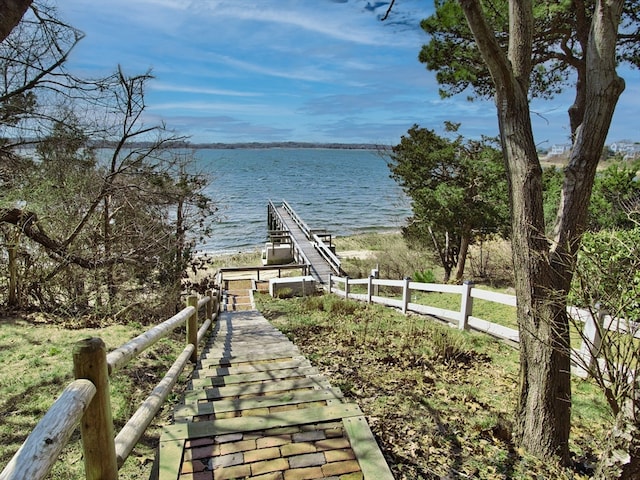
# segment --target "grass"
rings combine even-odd
[[[516,451],[511,440],[512,421],[518,387],[518,351],[485,335],[462,332],[436,324],[418,315],[403,316],[388,308],[349,301],[334,296],[310,297],[285,301],[258,296],[262,311],[293,339],[311,361],[363,409],[398,479],[440,478],[447,475],[457,478],[586,478],[575,472],[558,472]],[[107,325],[97,330],[53,324],[40,320],[0,319],[0,439],[0,468],[4,466],[71,379],[73,343],[88,336],[101,336],[110,350],[142,332],[141,324]],[[370,235],[336,239],[337,250],[370,250],[375,258],[342,262],[352,278],[363,278],[378,264],[382,278],[399,278],[430,269],[439,274],[429,254],[409,250],[397,234]],[[159,379],[184,344],[181,336],[160,343],[111,379],[115,429],[119,429]],[[576,460],[592,459],[611,420],[602,394],[589,382],[574,380],[572,448]],[[148,478],[159,436],[159,424],[168,421],[171,402],[167,403],[119,473],[121,479]],[[58,480],[82,477],[83,466],[79,435],[76,431],[49,478]],[[515,328],[514,309],[475,299],[473,315]],[[260,252],[204,259],[198,269],[205,273],[222,266],[260,265]],[[435,293],[421,294],[418,302],[458,311],[460,296]],[[178,391],[169,400],[177,400]]]
[[[306,356],[352,401],[357,402],[364,411],[397,479],[474,478],[495,479],[572,478],[588,478],[577,470],[561,471],[524,455],[516,449],[511,437],[518,390],[518,351],[486,335],[458,331],[417,315],[404,316],[391,309],[343,299],[333,295],[279,301],[260,294],[257,298],[259,310],[295,342]],[[577,465],[584,466],[585,459],[593,460],[611,422],[606,405],[598,389],[589,382],[574,379],[573,419],[571,448]]]
[[[97,329],[69,329],[59,325],[29,322],[18,318],[0,319],[0,439],[0,469],[4,467],[39,421],[73,378],[72,349],[77,341],[92,336],[100,336],[110,351],[142,332],[140,325],[112,325]],[[183,334],[161,341],[111,378],[111,399],[116,431],[120,429],[161,378],[184,345]],[[149,477],[160,432],[158,424],[168,421],[171,404],[167,403],[157,418],[136,447],[120,471],[119,479],[136,479]],[[77,428],[48,478],[58,480],[84,478],[84,468],[79,432]]]

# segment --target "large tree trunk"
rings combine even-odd
[[[531,0],[510,0],[509,5],[509,51],[506,57],[483,15],[479,0],[459,0],[480,51],[496,86],[496,99],[501,135],[508,175],[512,210],[512,237],[520,338],[520,396],[516,426],[516,439],[523,448],[541,458],[568,463],[568,441],[570,422],[570,359],[568,324],[565,307],[596,169],[616,104],[624,85],[615,72],[616,42],[623,0],[602,0],[597,2],[590,28],[584,75],[577,86],[577,100],[571,112],[571,126],[576,129],[575,143],[566,173],[556,225],[554,243],[546,241],[542,207],[541,168],[535,150],[527,98],[531,68],[531,49],[533,34],[533,13]]]
[[[33,2],[33,0],[0,0],[0,42],[4,41],[6,38],[20,21],[29,7]]]
[[[519,445],[529,452],[541,458],[566,464],[569,459],[568,441],[570,425],[570,373],[568,325],[564,304],[565,298],[557,292],[556,278],[549,261],[549,244],[545,236],[541,177],[542,171],[537,155],[531,125],[528,97],[529,77],[531,70],[531,45],[533,33],[533,17],[531,1],[510,1],[510,39],[508,59],[497,43],[495,36],[485,20],[478,0],[460,0],[465,15],[496,86],[496,103],[503,150],[508,177],[512,215],[512,248],[516,293],[518,300],[517,312],[520,335],[520,393],[515,435]]]
[[[565,311],[566,297],[556,286],[558,272],[551,269],[549,258],[549,244],[545,236],[541,177],[542,171],[536,154],[529,116],[528,100],[523,93],[506,100],[498,94],[500,127],[503,146],[507,163],[512,211],[512,248],[516,294],[518,299],[517,312],[520,335],[520,393],[515,435],[520,446],[540,458],[557,460],[566,465],[569,460],[568,440],[569,436],[571,399],[570,382],[569,330]]]

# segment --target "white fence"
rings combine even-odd
[[[470,329],[489,334],[495,337],[515,343],[519,343],[519,334],[518,330],[488,321],[473,315],[474,298],[514,307],[518,306],[516,296],[480,289],[466,282],[462,285],[451,285],[413,282],[409,279],[399,280],[380,279],[372,277],[361,279],[354,279],[330,275],[328,283],[328,291],[352,299],[385,305],[399,309],[404,313],[412,312],[434,316],[455,325],[462,330]],[[611,317],[603,312],[593,314],[588,310],[568,306],[567,312],[573,320],[584,323],[582,344],[579,350],[572,351],[572,373],[583,377],[587,376],[586,367],[592,364],[600,348],[602,332],[606,330],[622,333],[631,333],[636,338],[640,338],[640,324]],[[412,292],[436,292],[460,295],[460,309],[452,310],[411,302]],[[380,287],[394,287],[401,290],[401,298],[393,298],[379,295]],[[352,286],[366,286],[367,293],[353,293]]]

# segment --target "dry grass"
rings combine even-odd
[[[99,336],[111,350],[141,333],[143,329],[139,324],[105,326],[98,329],[91,328],[69,329],[59,325],[38,323],[14,317],[0,319],[0,470],[4,467],[65,387],[72,379],[72,351],[75,343],[83,338]],[[184,345],[184,338],[182,334],[175,337],[163,340],[115,375],[111,380],[111,397],[116,432],[120,429],[164,374]],[[150,473],[160,433],[159,425],[168,421],[172,403],[177,399],[179,392],[174,392],[156,419],[135,448],[120,472],[120,479],[131,479],[148,478]],[[77,429],[48,478],[59,480],[84,478],[84,467],[79,433]]]
[[[582,471],[598,450],[610,421],[604,399],[593,385],[576,379],[574,383],[574,417],[571,447],[575,462],[575,469],[560,470],[520,453],[511,439],[513,414],[517,401],[518,351],[486,335],[457,331],[419,315],[404,316],[389,308],[350,301],[330,295],[303,299],[275,300],[265,296],[258,296],[259,309],[293,340],[320,371],[352,401],[357,402],[363,410],[397,479],[481,478],[486,479],[587,479]]]

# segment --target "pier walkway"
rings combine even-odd
[[[328,379],[319,373],[288,338],[273,326],[257,310],[225,311],[221,313],[184,397],[184,403],[175,408],[173,425],[166,427],[161,437],[157,465],[159,480],[214,480],[233,479],[288,480],[314,479],[353,480],[385,480],[393,478],[360,408],[344,399],[339,389],[332,387]]]
[[[309,265],[309,274],[313,276],[316,282],[322,285],[326,284],[330,274],[339,275],[344,275],[340,265],[340,261],[332,250],[331,237],[325,230],[311,230],[304,221],[291,207],[285,200],[279,206],[269,201],[268,212],[268,222],[270,231],[287,232],[293,245],[295,259],[300,263],[305,263]]]

